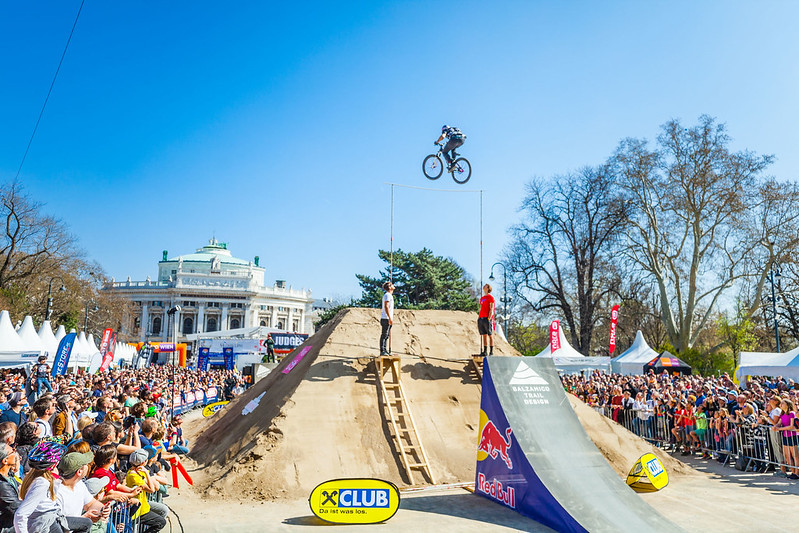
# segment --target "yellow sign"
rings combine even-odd
[[[659,459],[653,454],[649,453],[642,456],[634,465],[627,477],[626,483],[637,492],[655,492],[665,487],[668,483],[668,475]]]
[[[343,523],[372,524],[386,521],[392,517],[398,509],[400,500],[399,489],[392,483],[376,479],[356,478],[352,479],[341,479],[328,481],[317,486],[310,495],[309,502],[312,512],[321,519],[333,523]]]
[[[210,417],[218,411],[225,405],[229,403],[228,401],[219,401],[221,402],[216,402],[208,405],[203,408],[202,415],[205,417]]]

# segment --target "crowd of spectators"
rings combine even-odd
[[[154,365],[143,369],[119,369],[93,374],[83,372],[50,377],[37,364],[29,373],[4,370],[0,377],[0,533],[21,533],[104,532],[110,529],[107,523],[113,510],[125,508],[128,520],[139,522],[139,533],[158,532],[165,527],[169,510],[160,500],[166,495],[173,479],[168,472],[189,448],[182,431],[182,418],[172,414],[171,399],[182,392],[218,387],[226,400],[241,391],[245,384],[238,373],[224,370],[203,371]]]
[[[700,454],[703,459],[715,458],[725,462],[736,446],[757,448],[759,444],[754,437],[762,435],[762,450],[756,449],[751,454],[780,466],[775,473],[799,480],[799,423],[796,419],[796,406],[799,401],[799,384],[782,377],[754,377],[739,387],[726,373],[716,376],[654,374],[640,375],[609,374],[596,372],[561,376],[564,388],[587,404],[647,439],[686,455]],[[756,463],[758,469],[765,471],[770,466],[764,460]]]

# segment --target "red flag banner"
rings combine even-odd
[[[610,333],[609,352],[612,356],[616,346],[616,329],[618,316],[619,306],[618,304],[613,306],[611,312]]]
[[[550,337],[551,353],[553,353],[560,348],[559,322],[558,320],[553,320],[550,326]]]
[[[108,329],[104,331],[103,340],[103,344],[106,347],[105,352],[102,352],[103,346],[101,345],[101,353],[103,353],[103,359],[101,363],[100,367],[98,371],[103,372],[108,370],[113,360],[117,334],[109,335],[109,339],[107,343],[105,343],[105,332],[109,332],[112,330]]]
[[[111,339],[112,331],[114,331],[110,328],[106,328],[103,332],[102,338],[100,346],[100,351],[101,355],[105,355],[108,350],[109,344]]]

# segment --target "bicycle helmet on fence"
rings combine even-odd
[[[60,443],[53,440],[42,440],[31,449],[28,456],[29,465],[33,468],[43,470],[48,470],[58,463],[68,448]]]

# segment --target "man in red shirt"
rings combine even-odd
[[[492,324],[494,319],[495,307],[495,298],[491,295],[492,289],[490,284],[486,284],[482,287],[483,295],[480,300],[480,308],[478,320],[478,329],[481,339],[481,356],[493,355],[493,349],[494,345],[493,338],[493,329]],[[487,347],[490,351],[486,354]]]

